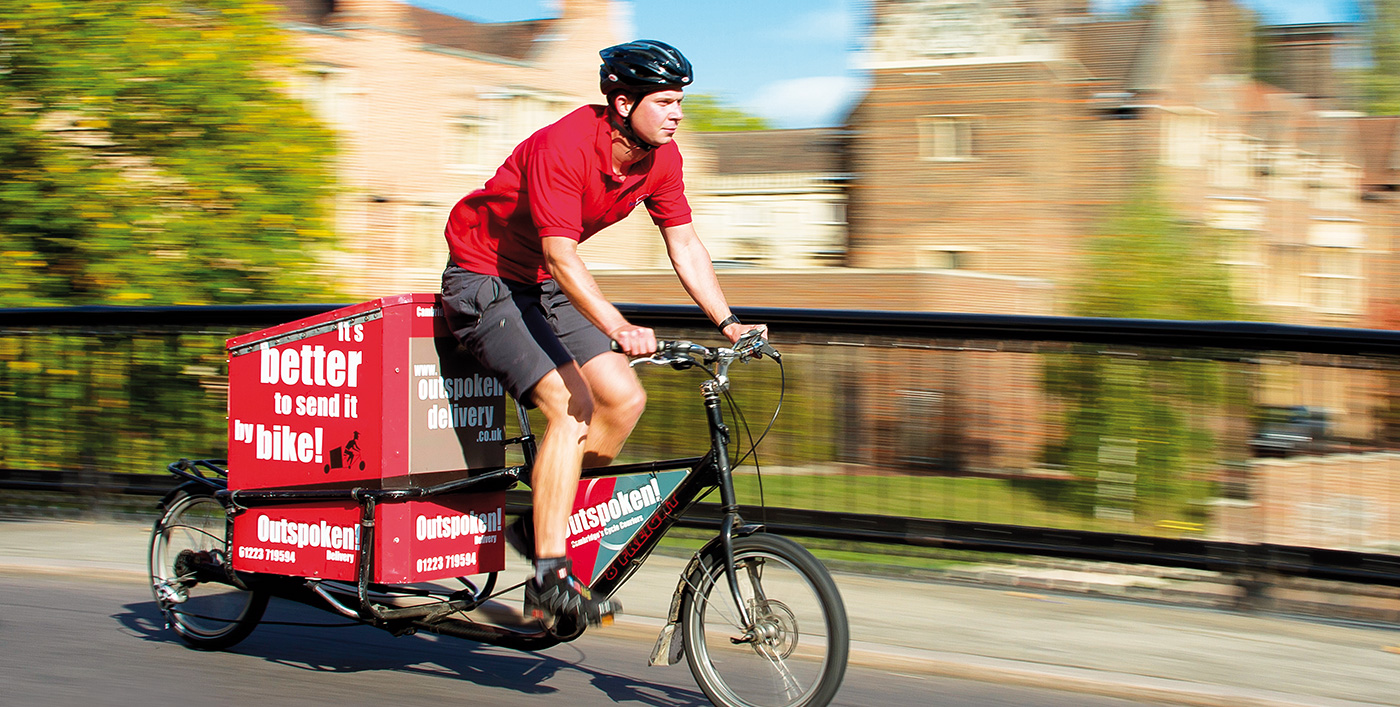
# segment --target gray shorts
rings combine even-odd
[[[572,361],[582,364],[610,350],[610,339],[579,313],[553,280],[535,284],[520,283],[469,271],[449,262],[442,277],[442,303],[447,322],[458,341],[486,367],[498,375],[510,394],[528,406],[534,405],[527,395],[531,388],[551,371]]]

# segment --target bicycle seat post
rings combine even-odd
[[[510,400],[514,403],[520,428],[519,436],[503,440],[502,445],[520,444],[524,462],[524,467],[527,473],[532,470],[537,451],[536,441],[531,431],[527,408],[517,399],[511,396]]]

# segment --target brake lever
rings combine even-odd
[[[663,357],[658,352],[647,357],[634,358],[629,360],[629,366],[634,368],[640,364],[646,364],[665,365],[674,363],[674,359]]]
[[[742,335],[735,345],[736,350],[755,351],[755,357],[761,358],[765,354],[776,360],[780,360],[781,354],[764,338],[762,329],[752,329]]]

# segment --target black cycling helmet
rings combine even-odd
[[[602,49],[600,53],[603,62],[600,68],[600,88],[603,94],[611,97],[616,91],[624,91],[633,95],[643,95],[663,90],[685,88],[693,81],[693,70],[689,61],[675,48],[663,42],[652,40],[638,40]]]

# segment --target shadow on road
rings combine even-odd
[[[544,684],[559,673],[570,671],[586,676],[591,684],[615,703],[634,703],[655,707],[696,707],[711,704],[699,691],[644,680],[588,665],[587,645],[564,644],[539,653],[521,652],[428,633],[400,639],[373,627],[337,622],[335,616],[274,598],[261,624],[247,639],[227,651],[303,670],[331,673],[391,671],[462,679],[483,687],[505,689],[532,696],[558,693],[558,688]],[[174,632],[166,628],[164,617],[153,601],[124,604],[124,611],[112,617],[133,635],[147,641],[184,645]]]

